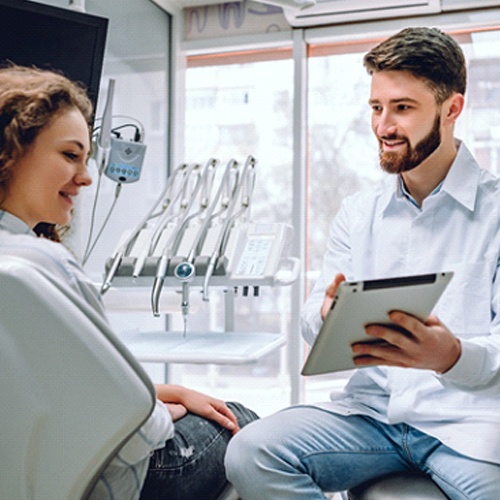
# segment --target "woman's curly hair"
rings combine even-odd
[[[0,208],[7,195],[14,165],[26,152],[40,132],[60,113],[70,108],[78,108],[90,127],[93,119],[93,107],[84,87],[77,83],[56,72],[32,67],[24,67],[11,64],[0,69]],[[54,224],[42,223],[35,227],[35,232],[48,238],[59,241],[58,231]]]

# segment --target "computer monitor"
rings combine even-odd
[[[0,0],[0,65],[4,65],[7,60],[17,64],[58,70],[71,79],[81,82],[87,89],[90,98],[96,107],[99,90],[106,40],[108,22],[106,18],[26,0]]]

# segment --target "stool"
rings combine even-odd
[[[447,500],[448,498],[430,478],[427,474],[421,473],[406,472],[380,478],[361,485],[354,488],[348,492],[348,500]]]

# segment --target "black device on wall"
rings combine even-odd
[[[58,70],[71,79],[83,83],[87,89],[89,96],[96,107],[99,90],[107,33],[108,19],[88,14],[26,0],[0,0],[0,64],[4,65],[7,60],[16,64]]]

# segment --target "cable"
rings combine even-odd
[[[94,221],[95,213],[95,209],[97,198],[97,190],[94,204],[94,208],[92,213],[91,232],[90,232],[86,250],[82,262],[83,266],[87,261],[95,247],[104,229],[108,222],[113,211],[115,207],[121,191],[122,184],[118,183],[116,186],[114,199],[103,223],[91,247],[89,248]],[[99,178],[99,184],[100,182],[100,176]]]
[[[106,218],[94,241],[92,242],[98,200],[100,192],[102,175],[105,170],[98,165],[98,176],[96,190],[93,204],[91,214],[89,233],[85,250],[83,254],[82,264],[85,265],[102,233],[103,230],[107,223],[115,205],[121,189],[121,183],[117,182],[115,193],[115,198]],[[133,127],[135,131],[134,136],[134,142],[142,142],[145,134],[143,124],[138,120],[132,117],[124,115],[113,115],[110,119],[117,118],[131,120],[136,123],[125,123],[111,129],[110,132],[120,138],[120,134],[118,131],[126,127]],[[96,125],[92,131],[92,143],[95,144],[97,152],[98,147],[97,143],[102,125],[103,118],[101,117],[96,119]]]
[[[124,128],[130,127],[134,128],[135,132],[134,137],[134,142],[141,142],[141,131],[139,127],[135,124],[130,123],[126,123],[119,126],[117,126],[111,129],[111,133],[113,133],[117,138],[121,138],[121,136],[119,132],[118,131]]]
[[[113,115],[111,119],[124,119],[133,121],[137,124],[138,128],[138,132],[136,132],[136,136],[134,138],[134,142],[143,142],[145,137],[145,130],[144,126],[141,121],[131,116],[125,115]],[[95,120],[95,124],[102,122],[102,117],[100,117]],[[94,132],[100,129],[101,125],[95,125]],[[113,128],[113,130],[125,126],[121,124]],[[138,133],[139,136],[138,141],[136,138]],[[126,125],[135,126],[132,124],[124,124]]]
[[[84,253],[84,258],[88,254],[91,243],[94,227],[95,218],[98,198],[99,197],[101,181],[102,177],[102,172],[98,172],[98,177],[95,195],[91,213],[91,218],[90,222],[89,235],[87,239],[87,244]],[[85,260],[84,262],[86,262],[86,258]]]

